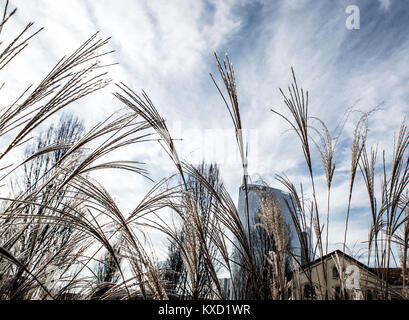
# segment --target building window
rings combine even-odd
[[[368,289],[366,293],[366,300],[373,300],[373,296],[372,291]]]
[[[341,291],[340,287],[336,286],[338,287],[335,287],[335,298],[336,300],[340,300],[341,298]]]
[[[334,266],[332,270],[332,273],[333,279],[339,279],[339,274],[338,269]]]
[[[313,288],[308,284],[307,283],[304,287],[304,298],[307,299],[315,299],[316,297],[315,289]]]
[[[349,300],[349,296],[347,291],[344,288],[343,293],[343,297],[341,294],[341,288],[337,286],[336,288],[335,286],[335,300],[339,300],[343,299],[345,300]]]

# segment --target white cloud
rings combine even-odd
[[[25,21],[34,20],[45,29],[24,53],[26,58],[21,58],[3,74],[7,82],[8,97],[41,78],[62,55],[68,54],[96,30],[101,30],[104,36],[113,36],[109,48],[117,50],[112,59],[121,64],[110,69],[114,81],[123,81],[138,92],[140,88],[145,88],[159,110],[167,120],[174,138],[184,138],[178,144],[182,158],[192,159],[197,155],[207,155],[211,160],[221,156],[236,154],[234,133],[229,116],[208,75],[209,70],[217,74],[211,52],[229,48],[235,67],[244,127],[258,133],[249,148],[250,156],[249,169],[253,175],[259,174],[269,182],[277,186],[273,176],[277,173],[287,172],[297,185],[300,181],[306,182],[302,152],[293,132],[284,133],[289,127],[270,112],[270,108],[285,110],[277,87],[285,88],[291,82],[290,67],[294,66],[299,84],[310,91],[310,111],[334,127],[346,109],[359,99],[358,107],[367,110],[385,100],[384,109],[375,114],[370,123],[372,130],[368,138],[370,144],[376,143],[390,153],[392,134],[407,113],[409,45],[407,38],[392,45],[383,45],[381,40],[391,38],[386,30],[365,34],[377,23],[361,21],[362,29],[355,33],[345,28],[345,9],[342,3],[333,4],[305,0],[261,2],[259,7],[247,6],[255,4],[245,1],[179,1],[177,7],[173,2],[124,0],[118,1],[47,0],[29,1],[15,0],[15,5],[19,6],[18,23],[13,28],[22,27]],[[121,104],[111,96],[112,87],[70,107],[90,127],[118,108]],[[143,144],[118,155],[146,162],[156,180],[174,170],[172,163],[158,146]],[[115,195],[124,210],[130,210],[135,195],[142,196],[149,184],[138,179],[118,185],[117,181],[127,181],[124,175],[115,176],[107,172],[100,178]],[[225,161],[222,165],[224,180],[235,202],[241,174],[241,165],[234,161]],[[334,218],[343,217],[346,208],[345,183],[334,186]],[[337,172],[347,177],[349,168],[349,144],[339,144]],[[200,134],[207,130],[221,130],[223,137],[212,135],[203,140]],[[357,229],[366,238],[367,221],[363,218]],[[362,204],[364,190],[357,186],[357,206]],[[344,136],[351,138],[354,125],[346,125]],[[379,0],[383,9],[392,10],[391,1]],[[325,199],[325,189],[320,185],[320,197]],[[314,161],[320,167],[320,159],[315,154]],[[359,232],[354,230],[353,239],[358,238]],[[320,183],[324,183],[322,172]],[[366,6],[362,11],[368,14]]]

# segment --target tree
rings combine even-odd
[[[170,239],[170,243],[168,247],[168,257],[165,263],[165,272],[163,277],[167,284],[167,289],[175,297],[179,299],[203,299],[210,298],[212,293],[212,279],[209,273],[208,264],[217,265],[216,257],[217,251],[212,238],[212,228],[215,223],[214,207],[217,203],[207,187],[193,175],[188,175],[186,183],[188,192],[189,199],[192,199],[193,205],[188,201],[189,204],[182,209],[185,211],[192,211],[197,209],[199,220],[195,226],[190,225],[189,218],[183,220],[180,229],[175,231],[174,234],[176,239]],[[209,164],[203,163],[196,168],[199,172],[216,191],[223,184],[220,180],[218,164]],[[191,236],[193,229],[200,228],[201,238]],[[190,212],[183,212],[188,217]],[[194,210],[191,206],[195,206]],[[190,254],[190,258],[186,256]]]
[[[56,169],[59,162],[64,156],[70,145],[79,140],[84,131],[83,123],[78,118],[71,115],[63,115],[57,124],[50,127],[35,138],[33,143],[25,149],[25,158],[30,159],[22,166],[23,174],[23,190],[19,194],[29,194],[38,189],[41,191],[35,195],[36,204],[41,202],[42,206],[26,204],[23,211],[25,216],[23,227],[18,230],[19,236],[14,243],[9,244],[14,254],[20,257],[20,261],[25,267],[17,267],[7,283],[7,289],[0,287],[0,292],[7,291],[7,295],[11,297],[24,298],[31,287],[24,283],[31,282],[31,278],[25,271],[26,267],[33,270],[47,264],[49,259],[61,252],[67,244],[74,231],[73,227],[62,220],[58,222],[52,221],[45,221],[39,217],[45,215],[54,215],[61,216],[61,212],[66,212],[69,208],[78,207],[78,202],[75,191],[67,185],[54,194],[60,182],[55,178],[51,184],[48,180]],[[50,146],[59,146],[54,151],[42,153],[45,148],[50,148]],[[5,221],[6,224],[13,224],[12,218]],[[58,260],[53,260],[53,266],[58,265]],[[81,214],[81,211],[71,213],[75,215]],[[62,174],[68,175],[68,171]],[[62,182],[65,177],[61,177]],[[40,187],[45,185],[45,189]],[[78,154],[73,157],[81,156]]]
[[[3,194],[0,215],[0,299],[33,298],[54,297],[47,288],[55,267],[68,268],[73,258],[73,247],[84,237],[79,234],[74,236],[70,225],[62,221],[60,213],[68,210],[72,213],[81,214],[82,197],[76,198],[67,187],[57,188],[62,176],[66,175],[70,168],[67,164],[55,174],[51,174],[58,165],[69,145],[83,129],[77,120],[71,119],[56,129],[51,129],[41,137],[46,140],[37,139],[29,153],[34,152],[24,164],[25,177],[23,190],[15,196],[7,197]],[[110,81],[106,76],[106,72],[100,72],[102,62],[98,58],[110,52],[97,52],[108,43],[108,39],[99,39],[96,32],[76,50],[60,60],[54,66],[37,85],[30,85],[11,101],[1,101],[0,110],[0,137],[2,141],[0,153],[0,180],[3,186],[12,173],[19,169],[19,165],[10,164],[10,153],[30,140],[36,129],[48,119],[70,104],[86,96],[107,86]],[[8,29],[8,22],[14,19],[17,8],[10,10],[9,0],[4,3],[0,21],[0,73],[17,59],[42,28],[32,32],[34,23],[30,22],[9,41],[4,39],[4,31],[15,33],[14,29]],[[79,155],[72,152],[68,158],[74,166]],[[46,145],[52,142],[62,142],[66,146]],[[5,90],[7,79],[0,86],[1,91]],[[24,78],[23,74],[14,76],[18,78]]]

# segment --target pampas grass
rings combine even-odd
[[[288,190],[291,200],[285,200],[285,206],[290,212],[301,247],[301,256],[291,251],[288,244],[290,238],[283,217],[283,207],[276,199],[263,198],[255,229],[250,229],[247,150],[243,135],[244,122],[240,114],[239,94],[233,66],[228,55],[223,61],[215,54],[221,85],[216,76],[210,75],[232,122],[232,131],[240,154],[245,201],[245,222],[241,219],[233,200],[223,184],[217,166],[196,166],[181,159],[164,117],[144,90],[140,95],[124,83],[117,84],[113,95],[124,107],[74,139],[62,139],[42,144],[19,163],[10,165],[8,160],[12,151],[26,143],[43,122],[84,97],[105,88],[110,82],[107,72],[101,71],[101,60],[111,52],[105,49],[110,39],[100,39],[97,32],[71,54],[61,59],[39,84],[30,86],[11,103],[4,103],[0,112],[0,136],[9,139],[0,154],[0,181],[5,184],[25,167],[28,177],[35,170],[35,180],[27,179],[25,188],[14,187],[14,193],[0,196],[0,299],[231,299],[288,299],[303,295],[299,276],[305,275],[311,288],[318,289],[317,299],[328,299],[327,264],[322,262],[319,267],[325,275],[324,283],[312,283],[312,260],[328,253],[331,207],[331,190],[336,172],[336,156],[338,141],[351,111],[347,112],[337,128],[331,132],[323,121],[310,115],[308,91],[301,88],[292,68],[292,82],[287,91],[280,89],[286,112],[271,110],[290,126],[300,143],[309,177],[310,196],[305,191],[305,185],[293,182],[284,174],[275,177]],[[371,112],[362,113],[355,127],[351,151],[351,162],[343,246],[345,252],[355,184],[360,182],[357,173],[361,172],[368,193],[371,218],[368,239],[368,265],[373,259],[379,273],[378,288],[385,300],[393,291],[387,282],[389,270],[394,261],[394,245],[402,249],[402,275],[407,274],[408,231],[409,135],[404,121],[395,139],[391,165],[386,161],[386,152],[382,153],[381,173],[377,172],[377,149],[366,145]],[[119,170],[151,180],[143,162],[131,159],[105,160],[123,148],[135,147],[158,142],[174,164],[177,173],[155,183],[131,212],[123,212],[115,199],[98,179],[100,170]],[[0,71],[8,66],[38,34],[42,29],[30,33],[33,24],[29,23],[0,53]],[[149,251],[149,232],[153,228],[168,238],[171,250],[167,264],[159,263],[154,252]],[[325,221],[322,225],[316,183],[315,151],[320,158],[327,188]],[[5,26],[15,13],[6,0],[0,24],[0,37]],[[231,281],[231,294],[227,295],[219,278],[221,269],[229,274]],[[342,257],[335,256],[335,260],[344,289],[345,277]],[[256,246],[261,235],[268,245],[266,253]],[[404,280],[400,297],[408,298],[407,284]],[[45,163],[44,159],[53,154],[59,154],[54,162]],[[379,193],[375,181],[378,176],[383,177]],[[174,226],[168,219],[170,213],[180,225]],[[293,272],[288,272],[289,258],[295,264]]]

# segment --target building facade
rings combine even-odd
[[[381,294],[385,291],[386,282],[381,279],[380,274],[377,269],[370,268],[364,264],[339,250],[336,250],[312,262],[309,266],[297,271],[293,272],[293,294],[292,299],[301,300],[324,299],[335,300],[339,299],[354,300],[399,299],[402,288],[401,273],[401,268],[394,268],[390,270],[398,274],[394,277],[389,276],[388,287],[388,293],[386,297]]]
[[[264,272],[268,262],[266,258],[269,252],[275,250],[274,238],[272,234],[267,234],[266,230],[262,226],[262,220],[260,217],[262,206],[266,201],[278,207],[283,223],[287,239],[286,248],[286,259],[285,266],[286,272],[290,272],[296,267],[305,263],[310,257],[311,251],[303,250],[292,215],[287,205],[294,205],[290,195],[278,189],[269,187],[262,184],[247,184],[247,198],[246,195],[246,189],[243,183],[239,190],[238,212],[245,232],[251,243],[251,249],[257,270],[252,271],[258,276],[259,283],[257,285],[266,287],[266,294],[260,298],[268,298],[269,275]],[[236,291],[241,292],[246,291],[245,283],[250,278],[248,273],[238,263],[233,269],[233,280],[236,286],[242,287]],[[233,258],[237,261],[240,262],[240,256],[236,251]],[[233,294],[232,298],[253,298],[246,296],[235,296]],[[294,263],[293,258],[297,259],[299,263]],[[239,244],[236,240],[235,245],[239,248]],[[311,249],[311,244],[307,246]],[[305,252],[309,252],[306,257]]]

